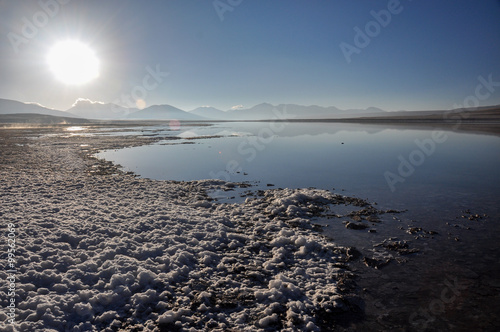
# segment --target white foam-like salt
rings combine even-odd
[[[16,328],[35,331],[40,330],[100,331],[109,328],[131,329],[139,325],[146,331],[159,331],[161,326],[186,330],[221,329],[258,330],[284,326],[284,330],[317,330],[316,312],[335,307],[339,292],[336,286],[337,263],[344,257],[330,241],[310,229],[310,219],[318,209],[333,199],[329,191],[310,189],[267,190],[263,197],[249,198],[242,204],[216,204],[204,193],[212,189],[228,188],[225,182],[212,180],[183,183],[155,181],[125,176],[120,180],[109,177],[88,176],[65,168],[75,165],[66,163],[56,175],[42,170],[25,170],[31,174],[18,180],[19,189],[11,193],[1,208],[2,216],[7,222],[15,222],[19,231],[18,252],[18,300]],[[0,305],[8,306],[6,292],[1,290]],[[19,204],[24,210],[25,219],[18,219]],[[56,198],[59,193],[67,193],[71,200]],[[51,158],[59,158],[57,153],[50,153]],[[0,271],[0,277],[5,278],[6,274]],[[42,213],[41,206],[49,208]]]

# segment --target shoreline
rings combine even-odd
[[[338,246],[314,230],[308,219],[326,204],[336,202],[339,198],[325,191],[309,189],[286,191],[270,190],[268,195],[237,205],[215,203],[205,193],[211,189],[231,189],[235,185],[217,181],[197,181],[185,182],[148,180],[120,171],[116,165],[91,157],[96,150],[146,144],[155,139],[132,137],[82,137],[40,136],[39,129],[1,131],[2,159],[3,204],[0,210],[3,220],[2,229],[12,222],[17,230],[16,275],[16,315],[14,325],[6,324],[7,316],[0,312],[5,331],[21,330],[25,331],[45,328],[81,330],[119,328],[133,331],[142,327],[150,331],[199,329],[284,330],[316,330],[331,322],[326,318],[334,313],[349,312],[354,295],[350,286],[352,275],[344,266],[354,256],[351,249]],[[6,293],[1,293],[0,303],[5,309],[10,301]],[[268,211],[268,206],[275,204],[277,211]],[[286,207],[292,205],[299,209],[287,211]],[[5,281],[7,274],[2,270],[0,275]],[[285,203],[291,196],[297,198]]]
[[[195,330],[306,330],[335,331],[405,329],[418,332],[426,324],[446,329],[460,320],[462,329],[475,325],[477,320],[460,318],[471,310],[482,319],[481,327],[493,326],[498,318],[485,295],[495,290],[494,265],[490,262],[479,269],[453,264],[427,250],[441,242],[458,257],[470,244],[466,238],[468,230],[458,231],[459,224],[443,225],[437,235],[418,227],[421,223],[408,220],[408,229],[403,228],[408,218],[396,211],[381,211],[364,200],[315,189],[268,189],[247,197],[245,202],[229,204],[216,202],[206,194],[212,190],[231,191],[240,184],[209,180],[183,182],[149,180],[121,170],[120,166],[94,157],[98,151],[151,144],[163,138],[147,136],[101,136],[69,135],[64,126],[0,130],[2,195],[4,203],[0,210],[4,222],[0,227],[7,232],[7,223],[15,223],[18,244],[16,296],[16,330],[27,331],[45,328],[81,330],[174,331]],[[455,319],[414,316],[422,306],[429,306],[435,293],[425,290],[426,285],[411,285],[422,274],[434,281],[431,286],[445,289],[442,283],[458,283],[458,293],[473,295],[472,307],[462,307],[466,298],[445,305]],[[358,236],[364,232],[369,238],[363,248],[336,241],[340,237]],[[0,320],[8,331],[15,331],[13,325],[5,324],[8,317],[0,311]],[[377,229],[376,233],[358,230],[359,224],[368,224]],[[0,306],[7,308],[9,298],[5,291],[0,297]],[[457,243],[449,233],[452,229],[462,240]],[[419,296],[413,294],[416,287],[424,289]],[[436,273],[443,264],[451,266]],[[407,233],[409,238],[392,238]],[[7,272],[1,271],[0,276],[6,280]],[[486,288],[480,270],[486,275]],[[349,226],[343,223],[346,219],[353,223]],[[448,278],[450,273],[459,279]]]
[[[399,112],[388,112],[381,114],[348,118],[324,118],[312,119],[290,118],[278,118],[258,120],[242,120],[232,119],[219,120],[215,119],[197,120],[179,120],[183,123],[189,124],[208,125],[212,123],[251,122],[329,123],[340,123],[374,125],[382,125],[387,128],[398,128],[402,127],[424,129],[435,129],[483,134],[500,135],[500,110],[497,106],[480,107],[478,110],[459,109],[444,111],[421,111]],[[77,125],[105,126],[156,125],[169,122],[169,120],[162,119],[154,120],[142,120],[138,119],[124,120],[92,120],[81,118],[73,118],[25,113],[19,114],[0,114],[0,129],[45,126],[63,127],[70,124]]]

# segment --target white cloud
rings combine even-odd
[[[104,105],[106,103],[98,101],[93,101],[89,99],[85,98],[78,98],[72,106],[73,107],[77,105],[86,104],[100,104]]]

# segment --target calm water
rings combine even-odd
[[[500,234],[500,136],[425,129],[391,128],[376,125],[304,123],[218,123],[211,126],[192,126],[173,131],[167,127],[146,127],[127,130],[126,134],[157,135],[166,139],[152,145],[101,152],[98,156],[115,162],[143,177],[164,180],[192,180],[216,178],[235,182],[248,181],[258,189],[267,189],[269,183],[282,188],[316,187],[377,202],[380,208],[409,210],[396,216],[385,215],[381,224],[371,224],[376,233],[346,229],[339,220],[315,220],[326,227],[324,233],[342,245],[355,246],[368,258],[381,249],[376,244],[390,237],[405,240],[420,252],[403,263],[392,263],[380,270],[368,268],[358,261],[352,266],[358,277],[357,282],[363,292],[365,319],[354,324],[357,330],[395,330],[401,326],[409,326],[411,331],[434,330],[495,330],[500,323],[500,254],[498,248]],[[461,284],[459,294],[450,302],[441,302],[440,297],[452,281]],[[411,226],[437,231],[438,235],[417,238],[406,231]],[[477,222],[462,218],[466,210],[486,217]],[[229,192],[228,202],[242,200],[236,192]]]
[[[212,126],[183,128],[179,131],[164,131],[160,128],[142,128],[140,133],[148,135],[155,134],[182,138],[177,140],[166,140],[153,145],[101,152],[99,156],[114,161],[144,177],[166,180],[192,180],[217,178],[235,182],[246,181],[265,187],[269,183],[279,187],[314,187],[338,191],[342,189],[347,193],[382,203],[389,202],[392,206],[410,208],[414,205],[440,206],[445,202],[456,206],[464,202],[477,206],[497,203],[500,192],[500,137],[495,136],[422,129],[386,129],[382,126],[350,124],[294,123],[219,123]]]

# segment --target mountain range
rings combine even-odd
[[[273,105],[268,103],[259,104],[250,108],[242,108],[223,111],[213,107],[203,106],[190,111],[185,111],[170,105],[155,105],[142,109],[124,107],[111,103],[96,102],[85,99],[78,99],[70,109],[63,111],[51,109],[35,103],[25,103],[12,100],[0,99],[0,114],[33,113],[46,115],[104,120],[203,120],[261,120],[284,119],[322,119],[367,116],[386,113],[382,110],[377,108],[341,110],[335,107],[307,106],[288,104]]]
[[[208,106],[199,107],[190,111],[185,111],[170,105],[155,105],[142,109],[124,107],[111,103],[96,102],[84,99],[78,99],[72,107],[66,111],[62,111],[48,108],[36,103],[26,103],[5,99],[0,99],[0,115],[13,114],[35,114],[80,119],[115,120],[192,120],[196,121],[211,120],[236,121],[245,120],[272,120],[276,119],[307,120],[364,118],[377,119],[389,118],[420,119],[430,119],[434,117],[441,117],[450,112],[442,110],[426,111],[409,111],[387,112],[374,106],[364,109],[354,109],[342,110],[332,106],[328,107],[316,106],[306,106],[291,104],[284,104],[274,105],[267,103],[258,104],[250,108],[241,108],[224,111]],[[457,109],[452,112],[473,112],[475,117],[480,116],[479,112],[492,112],[497,116],[500,105],[479,107],[475,110]]]
[[[5,99],[0,99],[0,114],[22,114],[31,113],[55,116],[70,117],[75,117],[75,116],[67,112],[51,109],[43,106],[36,103],[24,103],[17,101]]]

